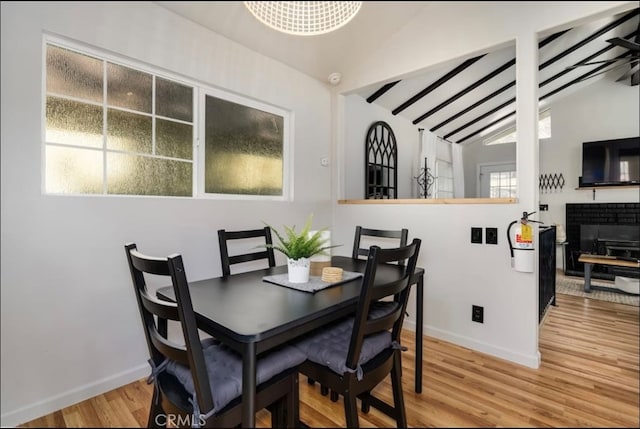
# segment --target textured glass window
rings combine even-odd
[[[191,160],[193,157],[193,126],[161,119],[156,119],[156,155]]]
[[[56,194],[102,194],[180,196],[192,196],[194,188],[193,139],[193,102],[194,88],[148,73],[64,48],[48,44],[46,48],[47,68],[46,72],[45,133],[45,192]],[[171,119],[158,118],[157,111]]]
[[[152,75],[126,67],[111,63],[107,64],[107,102],[109,106],[114,106],[138,111],[146,113],[151,113],[152,101]]]
[[[152,117],[112,109],[108,109],[107,126],[107,149],[119,150],[150,154],[152,153]]]
[[[156,113],[157,115],[180,120],[189,122],[193,122],[193,88],[182,85],[162,78],[156,77]]]
[[[92,150],[77,148],[48,145],[46,149],[46,193],[55,193],[99,194],[103,192],[103,152],[99,150]]]
[[[275,114],[210,96],[206,96],[205,129],[205,193],[265,195],[283,195],[283,157],[284,135],[284,117]]]
[[[192,172],[193,164],[189,162],[179,161],[117,153],[108,153],[107,162],[107,193],[112,194],[146,195],[181,196],[192,196]]]
[[[99,106],[84,103],[51,96],[48,96],[46,107],[46,141],[50,143],[58,143],[70,145],[93,147],[103,147],[103,108]]]
[[[54,46],[48,46],[46,59],[47,63],[47,92],[59,95],[63,95],[100,103],[103,101],[103,61],[92,57]]]

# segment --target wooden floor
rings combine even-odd
[[[402,341],[410,348],[403,355],[403,375],[406,406],[409,426],[416,427],[639,427],[640,381],[639,362],[639,307],[558,294],[557,306],[550,309],[541,328],[539,348],[542,356],[540,369],[531,369],[428,337],[424,341],[424,389],[422,395],[413,392],[413,333],[407,332]],[[152,389],[141,380],[25,424],[20,427],[145,427]],[[335,403],[320,395],[318,385],[311,386],[301,377],[300,387],[301,405],[300,415],[304,422],[313,427],[345,427],[341,400]],[[365,427],[395,427],[394,422],[373,409],[368,415],[360,414],[360,426]],[[391,401],[390,383],[385,383],[375,390],[384,399]],[[257,425],[264,428],[270,425],[269,414],[262,410],[257,417]]]

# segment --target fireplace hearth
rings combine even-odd
[[[612,256],[623,259],[636,261],[640,259],[640,203],[593,203],[589,204],[566,204],[566,225],[568,245],[565,254],[566,273],[570,275],[582,276],[584,272],[584,265],[578,261],[579,254],[584,253]],[[603,266],[598,266],[593,269],[592,277],[601,279],[612,280],[617,276],[639,278],[638,270],[631,268]]]

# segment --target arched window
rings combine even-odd
[[[395,136],[390,126],[386,122],[378,121],[371,125],[367,133],[365,144],[365,199],[397,199],[397,146]]]

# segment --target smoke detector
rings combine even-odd
[[[337,72],[333,72],[335,73],[331,73],[328,77],[328,80],[332,85],[336,85],[340,83],[341,79],[341,74]]]

